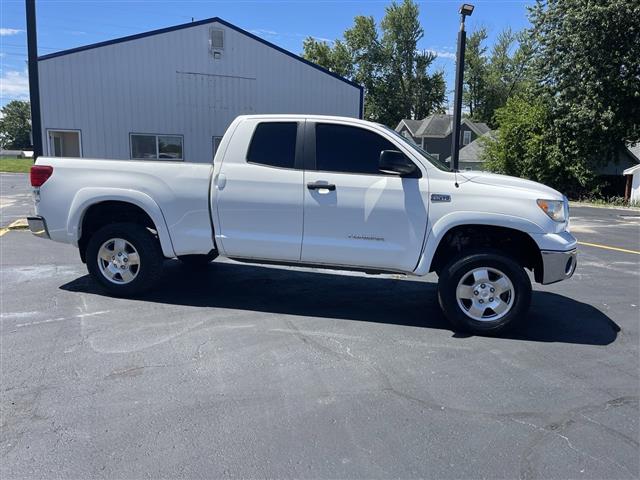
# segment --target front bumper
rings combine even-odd
[[[36,236],[43,238],[50,239],[49,233],[47,229],[46,222],[44,218],[40,216],[32,216],[27,218],[27,220],[30,231]]]
[[[543,271],[542,284],[549,284],[558,282],[569,278],[574,274],[577,264],[577,249],[573,249],[568,251],[557,251],[541,250]]]

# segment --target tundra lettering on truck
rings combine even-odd
[[[114,296],[132,296],[152,288],[160,276],[164,259],[176,257],[189,266],[205,265],[218,256],[243,261],[422,276],[434,271],[438,276],[438,301],[454,328],[482,334],[497,334],[523,320],[531,300],[530,271],[536,283],[549,284],[572,277],[576,267],[576,240],[567,230],[569,216],[567,198],[547,186],[526,180],[482,172],[455,172],[386,126],[350,118],[300,115],[255,115],[238,117],[229,127],[220,144],[213,165],[164,161],[101,160],[40,157],[30,171],[37,213],[28,219],[31,231],[38,236],[76,245],[93,279]]]

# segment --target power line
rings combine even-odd
[[[25,52],[25,54],[21,54],[12,52],[0,52],[1,53],[0,57],[4,56],[5,55],[10,56],[14,56],[24,58],[28,57],[27,56]]]
[[[0,47],[4,47],[5,46],[22,48],[26,49],[28,45],[24,45],[10,44],[2,42],[1,44],[0,42]],[[50,50],[61,50],[66,48],[58,47],[50,47],[38,46],[39,49]]]

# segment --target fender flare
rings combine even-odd
[[[415,270],[414,274],[421,276],[426,275],[430,271],[433,258],[441,241],[447,233],[453,228],[464,225],[481,225],[508,228],[519,231],[528,235],[535,241],[531,234],[542,234],[546,233],[542,227],[527,219],[511,215],[487,212],[467,211],[456,211],[445,215],[438,219],[433,225],[428,233],[421,257]]]
[[[78,241],[81,235],[81,226],[87,209],[95,204],[107,201],[118,201],[134,205],[142,209],[152,220],[156,228],[164,256],[169,258],[176,257],[163,213],[157,203],[147,194],[139,191],[127,189],[86,187],[79,190],[72,200],[67,221],[67,234],[74,245],[78,247]]]

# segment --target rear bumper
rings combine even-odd
[[[541,250],[543,269],[543,273],[542,284],[549,284],[558,282],[569,278],[574,274],[577,264],[577,249],[573,249],[568,251],[557,251]]]
[[[48,239],[50,238],[49,233],[47,229],[46,222],[44,218],[39,216],[32,216],[27,218],[28,225],[29,229],[34,235],[39,237]]]

